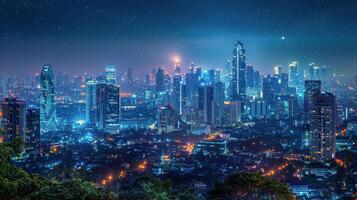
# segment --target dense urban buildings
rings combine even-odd
[[[220,199],[287,199],[310,200],[329,199],[334,200],[357,199],[357,82],[355,52],[355,20],[342,18],[343,10],[336,1],[332,6],[320,0],[317,6],[314,1],[284,2],[260,2],[256,5],[249,1],[202,2],[198,1],[179,3],[174,1],[144,2],[95,2],[96,9],[91,9],[91,4],[76,2],[61,9],[66,15],[54,11],[47,1],[30,12],[20,8],[32,3],[16,4],[19,10],[8,12],[0,7],[0,18],[14,23],[0,23],[6,33],[0,39],[13,38],[1,43],[8,47],[0,62],[0,199],[82,199],[81,194],[90,193],[85,199],[215,200]],[[21,38],[27,38],[20,32],[43,24],[44,26],[27,37],[35,41],[21,42]],[[17,25],[43,13],[47,15],[36,19],[36,23]],[[13,194],[23,195],[31,190],[32,195],[17,197]],[[20,71],[15,65],[30,67]],[[353,16],[356,12],[348,9],[347,14]],[[308,31],[317,26],[314,35]],[[329,26],[324,16],[333,21]],[[305,2],[302,6],[283,6],[298,4]],[[13,73],[8,67],[16,69]]]
[[[140,78],[131,67],[119,74],[114,66],[103,67],[103,72],[98,74],[83,74],[71,76],[56,72],[51,65],[44,65],[33,84],[25,82],[17,86],[7,85],[5,97],[1,103],[1,125],[3,134],[0,141],[4,143],[13,142],[20,137],[25,143],[21,156],[16,158],[14,162],[32,172],[47,173],[61,166],[84,170],[95,174],[95,181],[100,185],[108,185],[106,170],[122,169],[119,178],[112,180],[114,184],[127,180],[121,176],[138,177],[145,172],[150,172],[158,176],[194,176],[195,183],[203,187],[202,194],[214,183],[214,179],[200,179],[206,176],[219,177],[221,173],[248,172],[260,173],[264,176],[282,180],[290,185],[290,189],[299,198],[326,198],[325,184],[316,185],[310,182],[312,177],[316,176],[318,180],[327,180],[336,176],[338,165],[343,167],[345,151],[355,152],[354,138],[357,132],[355,126],[356,106],[337,96],[347,94],[353,102],[355,86],[348,83],[342,85],[343,77],[337,77],[325,68],[323,74],[315,63],[304,67],[295,61],[287,65],[277,65],[272,67],[273,74],[264,74],[255,67],[246,64],[245,49],[239,40],[235,45],[231,69],[226,68],[209,68],[191,63],[184,71],[176,58],[170,67],[160,67]],[[344,198],[353,188],[352,182],[347,182],[343,193],[335,193]],[[340,83],[329,82],[331,76]],[[337,184],[329,187],[337,189],[341,186]],[[32,98],[39,98],[35,102]]]

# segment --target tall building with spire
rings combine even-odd
[[[41,127],[41,131],[48,131],[55,130],[56,128],[56,115],[55,100],[54,79],[54,75],[53,70],[51,65],[47,64],[43,66],[41,73],[41,86],[40,107],[40,113]]]
[[[238,100],[242,101],[246,100],[246,77],[247,73],[246,70],[246,61],[245,50],[242,42],[238,41],[235,45],[233,52],[232,67],[233,65],[232,74],[232,100]]]

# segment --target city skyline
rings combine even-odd
[[[292,2],[278,1],[273,3],[268,1],[232,1],[203,3],[202,1],[188,2],[172,2],[158,1],[150,4],[144,1],[127,1],[99,3],[95,1],[73,2],[62,2],[50,1],[41,3],[12,1],[0,3],[2,34],[0,38],[2,55],[1,71],[11,73],[20,70],[28,72],[39,72],[43,64],[50,63],[58,72],[81,73],[79,72],[98,73],[103,66],[115,65],[121,73],[132,67],[136,73],[146,73],[155,68],[173,65],[173,57],[177,55],[181,57],[183,70],[187,70],[192,61],[201,66],[211,68],[223,67],[226,60],[231,60],[231,44],[241,39],[248,50],[247,64],[253,65],[265,73],[272,72],[271,68],[275,65],[286,66],[295,59],[305,66],[313,62],[319,65],[326,65],[337,71],[354,71],[357,61],[352,56],[357,49],[356,36],[352,33],[356,30],[355,13],[352,9],[356,2],[314,1],[302,1]],[[347,2],[351,6],[344,6]]]
[[[357,199],[357,67],[356,15],[354,2],[325,0],[269,1],[205,1],[201,0],[155,1],[134,0],[120,1],[109,0],[53,1],[5,1],[0,2],[0,124],[0,200],[9,199],[75,200],[81,199],[126,200],[211,200],[234,199],[334,200]]]

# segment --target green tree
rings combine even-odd
[[[98,187],[92,183],[81,179],[74,179],[63,182],[61,182],[44,178],[37,175],[32,175],[21,169],[11,164],[11,157],[21,152],[24,143],[20,140],[17,140],[13,143],[0,143],[0,200],[15,200],[19,199],[30,200],[102,200],[108,200],[115,199],[115,195],[113,193],[106,191],[102,188]]]
[[[217,183],[213,189],[210,192],[209,196],[211,200],[238,200],[242,199],[247,200],[265,199],[284,200],[288,200],[293,199],[293,196],[289,190],[288,186],[276,180],[271,179],[263,177],[259,174],[239,173],[230,176],[222,183]]]
[[[159,178],[148,175],[144,176],[136,179],[134,184],[127,187],[122,190],[121,190],[119,199],[128,200],[168,200],[171,188],[171,186],[169,182],[160,180]]]

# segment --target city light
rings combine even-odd
[[[43,3],[14,1],[2,3],[0,15],[1,22],[0,87],[0,162],[1,172],[0,199],[46,199],[54,197],[61,199],[178,199],[185,196],[194,199],[355,199],[357,162],[357,58],[357,42],[356,38],[357,26],[357,1],[341,2],[307,1],[277,3],[272,1],[176,1],[106,1],[93,0],[89,1],[51,1]]]

